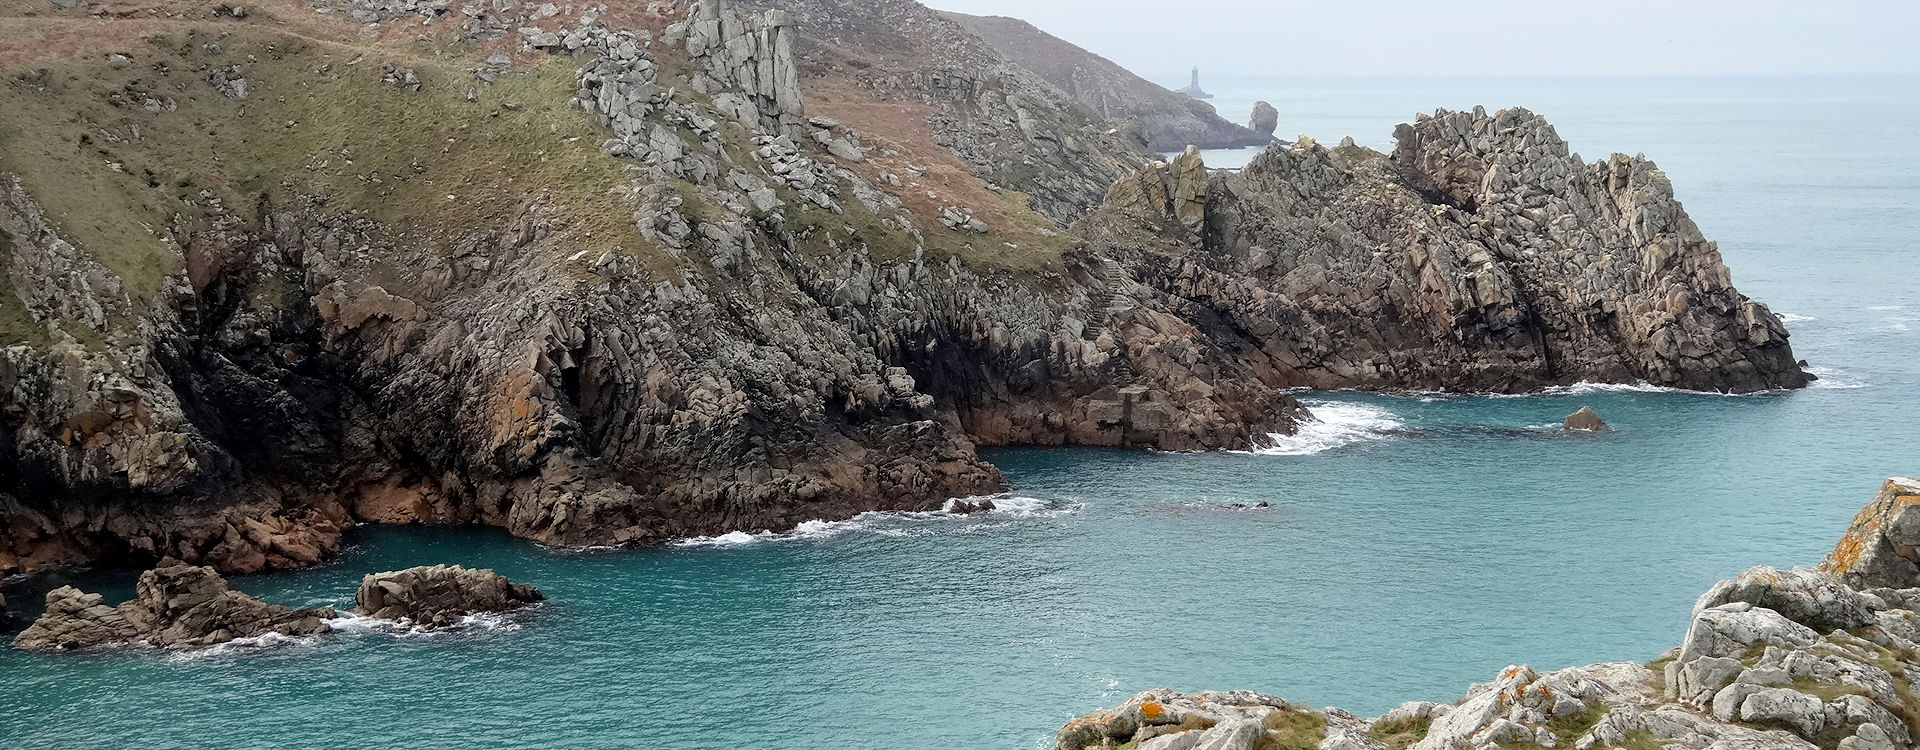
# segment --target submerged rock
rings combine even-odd
[[[109,645],[143,644],[176,649],[202,648],[239,639],[274,633],[291,636],[318,634],[332,630],[327,621],[337,616],[331,608],[295,609],[267,603],[228,588],[227,582],[210,567],[188,565],[169,559],[140,576],[136,598],[113,608],[105,605],[101,595],[64,586],[47,593],[45,613],[13,640],[16,647],[26,649],[70,649]]]
[[[401,620],[427,627],[443,627],[455,624],[469,614],[508,611],[544,600],[544,595],[532,586],[514,583],[491,569],[470,569],[457,565],[433,565],[367,575],[357,593],[355,612],[380,619]]]
[[[1578,411],[1567,416],[1563,422],[1563,428],[1568,430],[1589,431],[1599,431],[1608,429],[1608,425],[1588,406],[1582,406]]]
[[[1920,618],[1910,606],[1920,599],[1920,588],[1856,590],[1834,570],[1756,568],[1715,586],[1698,601],[1682,645],[1652,664],[1604,663],[1541,674],[1526,666],[1508,666],[1491,681],[1472,686],[1454,706],[1412,701],[1369,721],[1333,708],[1322,714],[1299,711],[1280,698],[1249,693],[1178,694],[1164,689],[1141,692],[1123,705],[1066,722],[1057,735],[1056,750],[1081,750],[1137,743],[1139,748],[1208,746],[1190,740],[1238,735],[1242,722],[1258,720],[1259,730],[1234,747],[1317,747],[1321,750],[1475,750],[1522,745],[1568,750],[1629,747],[1764,750],[1890,750],[1913,745],[1912,717],[1920,717],[1920,699],[1912,694],[1908,676],[1920,670]],[[1862,515],[1836,554],[1887,541],[1887,527],[1899,525],[1903,503],[1914,503],[1911,480],[1894,480]]]

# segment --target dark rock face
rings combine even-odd
[[[1279,113],[1271,104],[1265,101],[1257,101],[1254,105],[1248,127],[1251,131],[1271,138],[1277,129]]]
[[[1608,429],[1607,424],[1589,407],[1583,406],[1576,412],[1567,416],[1563,421],[1563,428],[1568,430],[1587,431],[1600,431]]]
[[[1036,73],[1072,99],[1108,120],[1132,122],[1150,150],[1161,152],[1179,151],[1189,145],[1210,149],[1262,146],[1269,142],[1273,128],[1243,128],[1220,117],[1212,106],[1180,91],[1173,91],[1141,78],[1113,62],[1049,34],[1020,19],[995,16],[975,16],[948,12],[942,14],[974,33],[1012,61]]]
[[[100,594],[89,594],[67,585],[48,593],[45,613],[13,640],[16,647],[27,649],[68,649],[110,645],[142,644],[175,649],[203,648],[238,639],[274,633],[291,636],[319,634],[331,631],[327,621],[336,616],[332,609],[294,609],[266,603],[228,588],[226,581],[212,569],[164,559],[159,567],[141,574],[135,598],[116,607],[104,606]]]
[[[403,620],[425,627],[447,627],[470,614],[507,611],[545,600],[544,596],[532,586],[514,583],[489,569],[468,569],[461,566],[435,565],[367,575],[356,594],[356,612],[380,619]]]
[[[1075,227],[1146,269],[1149,283],[1175,297],[1210,307],[1222,326],[1248,336],[1288,383],[1328,388],[1399,388],[1512,392],[1581,381],[1649,383],[1690,389],[1743,392],[1804,386],[1809,378],[1795,361],[1779,318],[1733,288],[1719,254],[1682,210],[1664,174],[1643,158],[1619,156],[1586,165],[1575,158],[1542,117],[1515,108],[1497,113],[1440,111],[1398,127],[1399,144],[1390,157],[1357,146],[1329,150],[1311,141],[1269,148],[1239,174],[1213,173],[1196,195],[1167,167],[1118,185],[1109,206]],[[1197,222],[1204,220],[1171,249],[1155,242]]]

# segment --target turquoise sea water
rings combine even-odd
[[[993,451],[1016,488],[1010,511],[970,517],[886,515],[808,527],[780,538],[736,537],[641,551],[585,553],[545,549],[490,530],[377,528],[355,532],[340,560],[319,570],[235,578],[236,587],[288,605],[347,604],[361,574],[434,561],[492,567],[544,589],[548,605],[458,634],[418,636],[363,629],[294,643],[189,656],[137,651],[48,655],[0,651],[0,748],[406,747],[913,748],[1045,748],[1058,722],[1148,687],[1251,688],[1371,715],[1411,698],[1450,700],[1510,662],[1547,668],[1614,659],[1649,660],[1679,640],[1692,599],[1713,581],[1749,566],[1815,563],[1886,475],[1920,473],[1920,293],[1915,289],[1920,231],[1920,80],[1335,80],[1210,80],[1222,108],[1264,97],[1281,108],[1282,130],[1389,147],[1391,127],[1418,109],[1523,103],[1548,116],[1581,154],[1644,150],[1669,172],[1693,217],[1721,246],[1741,289],[1789,315],[1796,351],[1826,375],[1816,389],[1742,398],[1579,387],[1525,398],[1301,394],[1325,418],[1275,454],[1163,454],[1082,449]],[[1618,429],[1599,436],[1567,436],[1545,426],[1588,403]],[[131,593],[132,572],[96,571],[75,576],[115,600]],[[6,589],[17,609],[60,580],[41,577]]]

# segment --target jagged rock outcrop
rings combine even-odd
[[[1664,174],[1644,158],[1619,155],[1589,165],[1570,152],[1544,118],[1522,109],[1438,112],[1397,128],[1398,145],[1390,156],[1353,146],[1330,150],[1311,141],[1269,148],[1240,173],[1212,172],[1201,196],[1172,195],[1178,176],[1159,166],[1119,184],[1101,211],[1075,224],[1075,229],[1166,295],[1208,306],[1224,326],[1247,336],[1288,383],[1326,388],[1415,388],[1509,392],[1578,381],[1643,382],[1692,389],[1744,392],[1804,386],[1810,379],[1795,361],[1779,317],[1734,289],[1716,248],[1687,217]]]
[[[356,613],[380,619],[401,620],[419,626],[433,628],[455,625],[468,615],[514,610],[546,599],[540,592],[530,585],[514,583],[490,569],[470,569],[456,565],[435,565],[367,575],[356,594]]]
[[[1014,62],[1034,72],[1100,116],[1134,129],[1154,152],[1175,152],[1191,145],[1208,150],[1266,145],[1271,138],[1277,119],[1262,132],[1257,124],[1243,128],[1220,117],[1212,105],[1146,80],[1107,59],[1051,35],[1022,20],[999,16],[974,16],[951,12],[942,14],[967,28]]]
[[[1137,743],[1137,748],[1260,747],[1316,747],[1320,750],[1474,750],[1518,746],[1593,750],[1597,748],[1704,748],[1888,750],[1912,746],[1920,701],[1912,692],[1911,675],[1920,674],[1920,620],[1909,603],[1920,600],[1920,588],[1856,591],[1827,570],[1755,568],[1717,585],[1698,601],[1682,644],[1648,666],[1622,661],[1541,673],[1525,666],[1510,666],[1451,705],[1412,700],[1374,719],[1361,719],[1334,707],[1317,713],[1276,697],[1243,691],[1182,694],[1162,689],[1140,693],[1122,705],[1067,722],[1057,734],[1056,750],[1081,750]]]
[[[1251,114],[1248,128],[1257,134],[1272,137],[1278,126],[1279,111],[1271,104],[1265,101],[1256,101]]]
[[[170,559],[139,576],[136,598],[113,608],[103,604],[101,596],[65,586],[47,593],[45,612],[12,641],[16,648],[43,650],[138,644],[177,649],[203,648],[238,639],[273,634],[296,636],[330,632],[328,621],[336,616],[332,609],[295,609],[269,604],[231,589],[212,568],[189,565]]]
[[[1849,587],[1903,589],[1920,586],[1920,514],[1920,480],[1896,476],[1888,480],[1874,500],[1858,514],[1840,543],[1821,563],[1820,569],[1839,576]]]

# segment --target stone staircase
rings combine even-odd
[[[1118,294],[1118,290],[1131,279],[1119,264],[1109,259],[1097,258],[1100,266],[1099,273],[1104,285],[1089,293],[1089,318],[1083,337],[1089,340],[1097,338],[1099,330],[1104,328],[1113,313],[1125,311],[1133,306],[1134,302],[1130,297]]]

